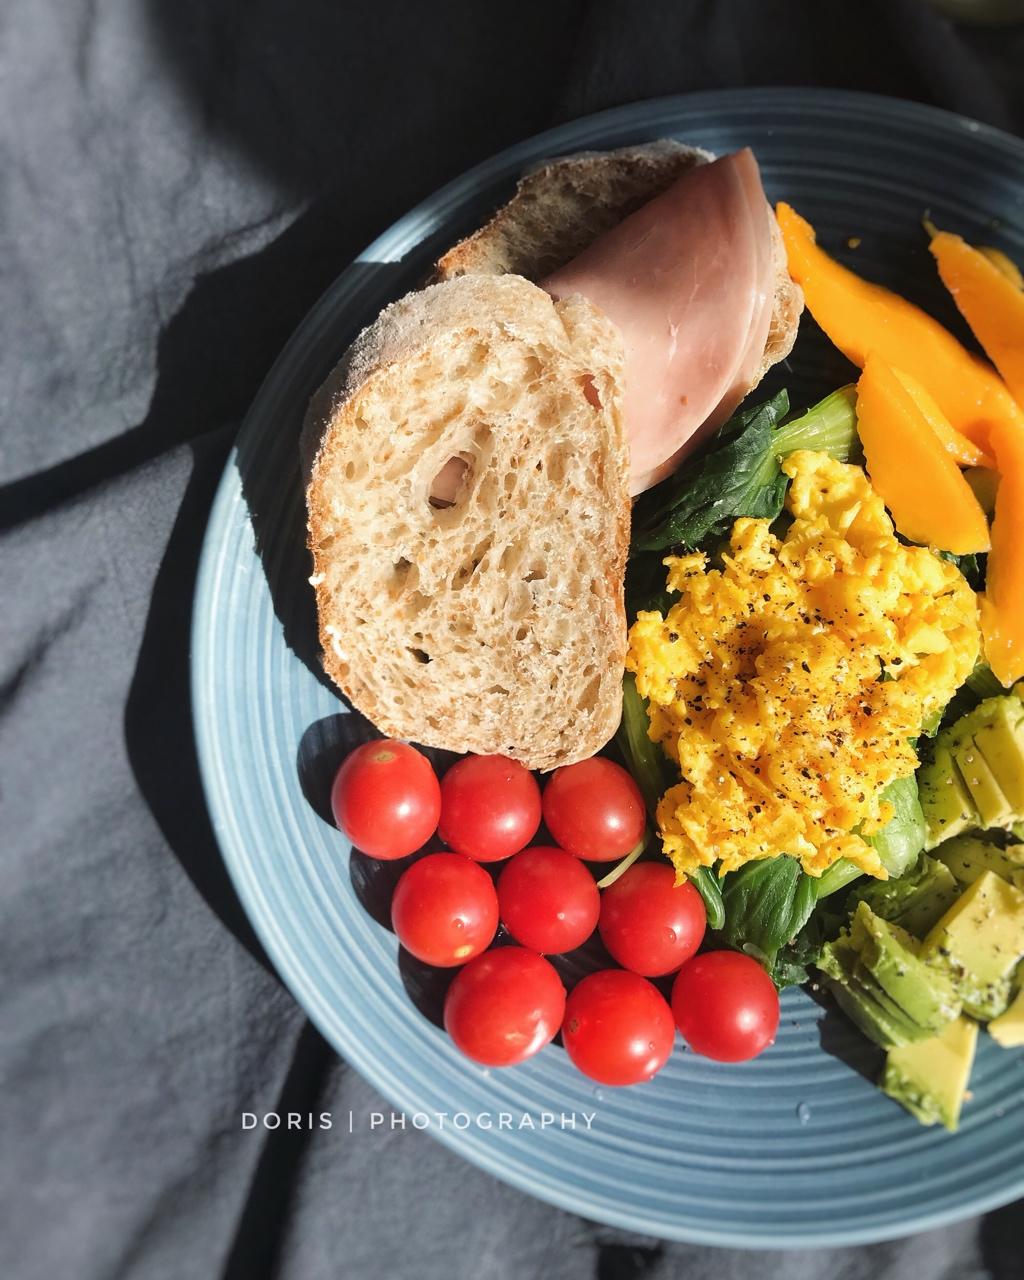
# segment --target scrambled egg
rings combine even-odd
[[[641,612],[631,630],[627,664],[650,705],[651,735],[678,765],[683,778],[659,802],[658,821],[666,852],[680,874],[720,861],[722,874],[755,859],[790,853],[814,876],[845,856],[869,874],[884,879],[887,873],[866,837],[885,825],[893,811],[879,796],[888,784],[915,771],[917,759],[911,742],[929,716],[940,710],[971,671],[980,652],[976,597],[957,568],[925,548],[900,544],[881,500],[860,468],[803,450],[787,458],[789,528],[780,539],[763,519],[736,519],[721,569],[710,568],[702,553],[668,558],[668,585],[680,595],[667,614]]]

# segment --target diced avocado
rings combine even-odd
[[[968,1018],[960,1017],[950,1022],[936,1037],[889,1050],[881,1085],[883,1091],[904,1106],[924,1125],[942,1123],[949,1131],[956,1131],[976,1051],[978,1026]]]
[[[1011,693],[988,697],[938,734],[933,745],[930,759],[918,770],[918,785],[928,835],[927,848],[932,848],[941,841],[974,828],[997,827],[1007,829],[1024,820],[1024,703],[1021,696],[1024,686],[1018,685]]]
[[[1024,816],[1024,703],[1014,696],[992,699],[992,713],[990,719],[975,731],[973,737],[974,745],[983,757],[1016,816]]]
[[[857,980],[853,979],[848,983],[832,982],[831,989],[840,1007],[847,1016],[870,1040],[885,1049],[908,1044],[920,1039],[929,1037],[931,1033],[917,1026],[902,1014],[893,1015],[891,1001],[888,1008],[883,1007],[872,992],[863,988]]]
[[[959,1013],[959,1003],[953,983],[924,963],[916,954],[918,942],[899,926],[877,918],[863,902],[856,909],[851,928],[851,939],[860,952],[856,973],[863,980],[867,974],[887,997],[915,1024],[925,1031],[936,1032]]]
[[[830,987],[840,1007],[867,1037],[883,1048],[909,1043],[927,1033],[917,1027],[868,977],[866,986],[859,963],[859,954],[847,931],[825,946],[818,960],[818,967],[831,979]]]
[[[1024,1046],[1024,991],[1020,991],[1005,1012],[988,1023],[988,1032],[999,1045],[1006,1048]]]
[[[1015,818],[1014,809],[972,738],[958,747],[954,753],[954,759],[959,773],[969,793],[980,818],[982,827],[1000,827],[1008,824]]]
[[[922,939],[959,896],[961,890],[953,872],[945,863],[923,854],[915,867],[903,876],[885,881],[873,881],[853,891],[850,902],[864,901],[878,918],[894,922],[918,939]]]
[[[959,1013],[959,1002],[949,975],[921,961],[916,954],[918,942],[900,927],[875,916],[865,902],[859,902],[848,930],[824,948],[818,965],[832,980],[837,1002],[866,1035],[884,1047],[906,1044],[933,1035]]]
[[[949,974],[963,1002],[964,1011],[982,1020],[993,1019],[1005,1010],[1009,1001],[1013,973],[1024,952],[1024,893],[986,869],[964,892],[955,904],[930,931],[920,949],[920,958]]]
[[[920,801],[925,820],[926,832],[925,848],[930,849],[948,838],[981,826],[979,815],[956,767],[951,750],[941,742],[937,741],[930,761],[919,769],[917,774]]]
[[[947,867],[957,882],[964,887],[972,885],[985,870],[991,871],[1020,889],[1024,889],[1024,844],[1015,844],[1002,848],[976,836],[959,836],[940,845],[933,851],[934,857]]]

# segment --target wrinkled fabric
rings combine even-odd
[[[906,1241],[850,1251],[756,1254],[665,1244],[593,1224],[535,1201],[473,1169],[423,1132],[242,1130],[242,1112],[388,1113],[385,1102],[328,1049],[271,971],[228,885],[201,799],[188,710],[188,615],[205,518],[233,433],[277,352],[310,305],[361,247],[418,199],[493,151],[561,119],[654,94],[736,85],[815,84],[865,88],[945,105],[1007,128],[1024,128],[1023,31],[960,32],[915,0],[749,0],[558,3],[410,5],[380,0],[8,0],[0,11],[0,253],[0,386],[6,416],[0,441],[0,822],[2,826],[0,1091],[0,1273],[11,1280],[320,1277],[749,1277],[789,1279],[1019,1276],[1020,1206]]]

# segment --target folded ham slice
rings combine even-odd
[[[771,321],[774,289],[770,212],[752,151],[746,149],[687,171],[662,193],[592,243],[579,256],[540,282],[557,299],[579,294],[598,306],[620,328],[625,348],[624,412],[631,457],[631,494],[640,493],[674,471],[686,454],[730,415],[757,380]]]

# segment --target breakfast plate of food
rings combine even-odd
[[[850,1243],[915,1232],[1024,1195],[1024,262],[1024,145],[998,131],[925,107],[852,93],[752,89],[637,103],[558,128],[484,163],[403,217],[331,286],[272,369],[241,431],[209,518],[193,614],[193,707],[201,771],[217,838],[243,905],[278,972],[328,1040],[394,1104],[483,1170],[583,1216],[668,1238],[760,1247]]]

